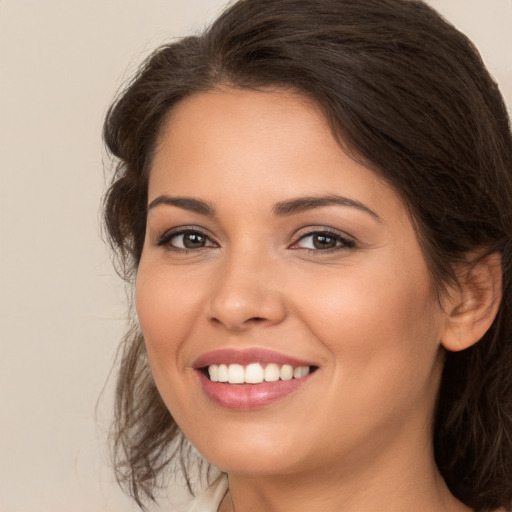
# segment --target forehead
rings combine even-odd
[[[306,141],[313,143],[315,139],[321,138],[323,143],[333,143],[334,139],[326,122],[316,105],[301,95],[283,90],[248,90],[225,88],[192,95],[179,102],[169,114],[158,137],[156,152],[157,158],[176,161],[180,155],[180,150],[194,146],[195,151],[185,156],[193,164],[194,157],[201,158],[208,152],[231,163],[234,156],[234,150],[243,144],[244,148],[252,151],[245,156],[247,166],[249,158],[255,164],[266,155],[279,148],[283,156],[291,149],[295,154],[300,145],[305,151],[309,145]],[[336,147],[336,153],[341,148]]]
[[[380,203],[388,203],[403,210],[403,206],[397,195],[380,176],[349,157],[341,148],[320,109],[309,100],[295,93],[279,90],[263,91],[224,89],[194,95],[180,102],[169,115],[160,133],[150,174],[149,191],[150,200],[160,194],[195,196],[207,194],[216,200],[227,200],[232,203],[237,199],[231,192],[235,191],[242,206],[257,199],[278,202],[291,196],[339,194],[380,207]]]

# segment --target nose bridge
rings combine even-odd
[[[267,251],[259,249],[248,244],[241,244],[237,247],[231,248],[221,262],[221,267],[213,285],[209,313],[210,318],[213,322],[222,324],[227,329],[233,331],[243,331],[256,324],[263,324],[270,325],[278,323],[284,319],[285,313],[284,298],[279,290],[277,262]]]

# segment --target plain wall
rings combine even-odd
[[[124,325],[125,297],[123,285],[114,273],[107,251],[100,237],[99,202],[104,189],[101,136],[102,119],[115,92],[149,50],[172,37],[197,31],[213,18],[225,1],[211,0],[0,0],[0,397],[0,512],[127,512],[138,509],[123,496],[114,481],[106,456],[106,431],[110,418],[111,388],[107,386],[96,421],[94,413],[97,399],[105,384]],[[511,107],[512,97],[512,0],[434,0],[430,1],[475,41]]]

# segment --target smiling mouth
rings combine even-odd
[[[294,379],[300,379],[305,377],[315,370],[317,367],[307,366],[294,366],[287,364],[268,363],[263,365],[259,363],[252,363],[247,365],[235,364],[213,364],[203,368],[203,372],[208,379],[213,382],[232,384],[258,384],[266,382],[288,381]]]

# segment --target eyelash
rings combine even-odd
[[[354,240],[344,236],[337,232],[325,228],[310,231],[301,235],[290,247],[292,250],[303,250],[309,253],[328,253],[336,251],[354,249],[356,246]],[[209,236],[200,230],[189,228],[183,228],[176,231],[169,231],[163,234],[158,240],[156,245],[160,247],[165,247],[170,250],[186,254],[211,247],[218,247],[215,241],[214,243]],[[185,235],[197,235],[211,242],[211,245],[207,245],[200,247],[194,248],[176,247],[170,243],[172,239]],[[323,236],[326,238],[332,239],[336,242],[336,246],[324,249],[301,247],[295,247],[300,242],[310,237]]]
[[[335,247],[323,249],[302,248],[300,247],[294,250],[305,250],[311,253],[328,253],[336,251],[354,249],[356,245],[353,239],[343,236],[338,232],[324,228],[310,231],[299,237],[297,241],[293,243],[292,248],[297,245],[301,241],[310,237],[319,236],[323,236],[329,239],[333,239],[337,244]]]
[[[177,247],[171,244],[171,240],[180,236],[189,235],[197,235],[203,237],[208,241],[212,242],[211,238],[206,234],[199,230],[191,228],[182,228],[176,231],[171,230],[165,233],[160,237],[156,245],[160,247],[166,247],[167,249],[183,253],[185,254],[217,245],[213,242],[214,245],[207,245],[203,247],[195,248]]]

